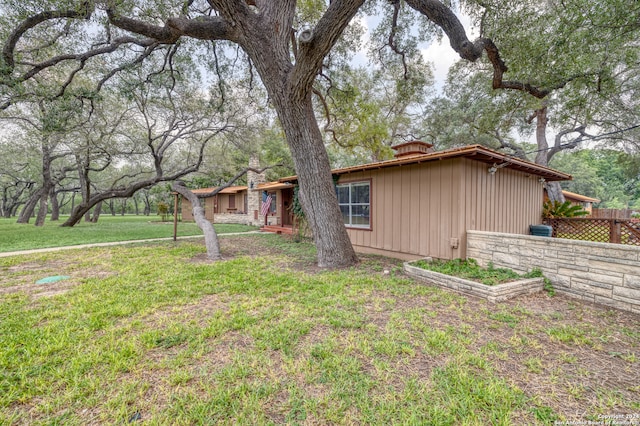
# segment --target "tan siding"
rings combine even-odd
[[[401,189],[402,181],[402,175],[399,168],[395,169],[389,174],[391,179],[389,186],[387,186],[387,190],[391,192],[392,197],[391,202],[387,207],[385,222],[385,226],[389,226],[393,229],[392,238],[392,242],[391,246],[393,251],[401,251],[401,222],[398,213],[401,208],[402,210],[402,193]]]
[[[419,176],[420,205],[419,216],[419,230],[418,235],[420,242],[418,253],[428,253],[429,243],[429,234],[428,236],[429,224],[428,218],[429,216],[430,197],[431,191],[431,185],[429,181],[430,171],[427,167],[420,167]]]
[[[542,203],[542,187],[536,177],[529,177],[523,173],[503,168],[494,175],[489,175],[488,170],[489,165],[466,159],[453,159],[436,162],[354,173],[342,176],[341,181],[371,180],[371,230],[348,229],[348,233],[355,246],[375,250],[399,253],[406,255],[431,256],[441,258],[464,257],[466,248],[466,229],[527,234],[529,224],[539,223]],[[456,250],[451,248],[451,238],[458,238],[460,247]]]
[[[207,197],[209,198],[205,198],[205,218],[212,222],[214,219],[214,217],[215,197]]]
[[[409,195],[410,199],[410,204],[409,208],[410,212],[408,224],[409,240],[409,253],[414,254],[419,254],[420,237],[419,233],[420,225],[420,199],[421,195],[420,168],[412,168],[411,173],[411,185],[412,183],[411,191]]]
[[[540,223],[540,216],[542,205],[542,186],[534,175],[530,177],[523,173],[507,169],[499,169],[495,175],[490,175],[485,164],[464,160],[467,164],[468,176],[464,183],[471,192],[466,195],[471,205],[476,204],[478,208],[474,210],[473,208],[467,209],[467,229],[526,234],[530,224]]]

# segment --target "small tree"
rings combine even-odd
[[[157,207],[158,215],[160,215],[163,222],[167,221],[167,219],[169,211],[169,206],[167,203],[163,202],[158,202]]]

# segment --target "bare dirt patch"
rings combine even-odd
[[[92,278],[102,279],[114,274],[106,265],[111,255],[99,254],[94,261],[89,262],[82,256],[77,257],[67,256],[63,259],[52,260],[46,257],[41,260],[29,261],[8,267],[0,269],[0,294],[10,294],[23,292],[35,299],[63,294],[87,279]],[[68,276],[68,279],[50,283],[36,284],[39,280],[52,276]]]

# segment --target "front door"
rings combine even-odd
[[[288,188],[281,190],[282,209],[281,208],[282,214],[282,226],[293,226],[293,212],[292,208],[293,196],[293,190]]]

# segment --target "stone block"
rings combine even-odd
[[[558,255],[557,259],[558,263],[564,264],[577,267],[588,268],[589,266],[589,259],[585,257],[572,255],[572,254],[563,253]]]
[[[624,287],[614,287],[613,292],[613,296],[622,298],[626,299],[629,303],[640,304],[640,289],[635,289]]]
[[[628,311],[632,308],[630,304],[620,300],[616,300],[611,298],[596,296],[595,301],[596,303],[612,307],[623,310]]]
[[[640,276],[638,275],[626,274],[624,277],[623,282],[623,286],[634,289],[636,289],[640,290]]]
[[[589,272],[588,268],[576,267],[571,267],[568,265],[562,265],[564,266],[559,266],[558,270],[558,274],[577,278],[588,279]]]
[[[493,256],[493,262],[496,266],[505,267],[509,268],[516,267],[516,268],[520,266],[519,257],[505,253],[500,252],[496,252]]]
[[[637,274],[640,269],[640,262],[635,262],[622,259],[614,258],[608,258],[606,259],[590,259],[589,264],[590,268],[609,271],[616,273],[623,274]]]
[[[469,236],[468,235],[467,244],[467,250],[471,250],[475,249],[480,250],[485,250],[489,249],[489,245],[486,241],[482,240]]]
[[[593,281],[610,284],[611,285],[622,285],[624,275],[620,273],[613,271],[607,271],[603,270],[591,269],[587,275],[587,278]]]
[[[577,279],[571,279],[571,289],[575,291],[579,291],[591,294],[595,296],[599,296],[611,298],[613,294],[613,286],[608,285],[597,285],[590,281],[585,281]]]
[[[521,256],[529,258],[534,258],[539,259],[544,257],[544,250],[543,248],[523,246],[519,245],[511,245],[509,248],[509,253],[512,254]]]
[[[589,257],[609,258],[613,257],[626,260],[637,261],[640,253],[640,247],[617,245],[606,243],[581,242],[581,244],[575,244],[575,253],[578,255],[585,255]]]

